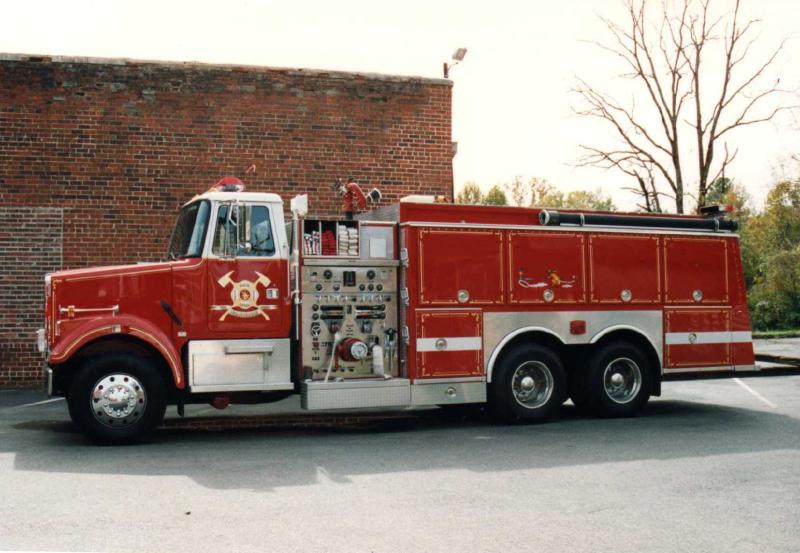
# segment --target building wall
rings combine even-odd
[[[407,194],[437,194],[452,197],[451,84],[442,80],[288,69],[0,55],[0,354],[0,388],[37,385],[40,361],[34,350],[35,329],[41,326],[43,274],[56,269],[161,259],[177,209],[195,194],[204,191],[226,173],[242,177],[253,164],[256,172],[244,179],[249,190],[278,192],[287,201],[295,193],[309,193],[312,216],[336,216],[340,205],[331,188],[336,178],[353,176],[365,187],[379,187],[387,204]]]

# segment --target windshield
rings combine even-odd
[[[209,218],[210,206],[209,201],[198,201],[190,204],[182,208],[173,231],[168,250],[168,259],[174,259],[201,256]]]

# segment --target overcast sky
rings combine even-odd
[[[456,187],[471,179],[486,187],[518,175],[544,177],[565,190],[601,187],[613,196],[620,207],[633,207],[632,199],[618,187],[629,183],[623,174],[570,165],[579,156],[578,143],[605,141],[607,131],[571,113],[576,100],[569,92],[577,74],[619,93],[626,86],[616,79],[613,59],[586,41],[603,40],[607,36],[597,14],[618,19],[622,14],[619,0],[595,0],[452,2],[409,0],[394,2],[340,0],[324,2],[234,0],[218,1],[55,1],[29,0],[3,3],[0,24],[0,52],[189,61],[330,69],[441,77],[441,65],[459,45],[469,49],[464,62],[453,69],[453,138],[460,144],[454,163]],[[729,173],[747,186],[759,205],[782,162],[800,151],[800,125],[787,116],[776,122],[749,128],[731,137],[741,151]],[[799,0],[745,0],[746,16],[763,19],[756,56],[766,55],[783,37],[794,36],[800,26]],[[797,87],[800,82],[800,39],[790,39],[777,67],[782,85]],[[728,5],[728,0],[711,0],[720,6]]]

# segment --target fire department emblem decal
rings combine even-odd
[[[231,286],[230,296],[232,305],[215,305],[210,308],[214,311],[224,311],[218,321],[224,321],[229,315],[242,318],[249,318],[261,316],[266,320],[271,320],[265,311],[278,308],[277,306],[258,304],[260,294],[258,288],[259,284],[265,290],[268,297],[273,295],[277,296],[277,288],[268,288],[271,283],[270,279],[260,272],[255,273],[258,278],[253,282],[246,280],[234,281],[231,277],[234,271],[230,271],[218,280],[218,284],[224,288]]]
[[[571,288],[577,283],[577,278],[573,275],[572,280],[565,280],[559,275],[558,271],[551,269],[547,271],[546,276],[544,280],[538,281],[531,277],[524,276],[524,269],[520,268],[519,271],[519,278],[518,282],[520,286],[527,288],[544,288],[548,287],[557,288]]]

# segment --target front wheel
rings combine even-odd
[[[516,347],[507,355],[502,358],[491,384],[491,401],[494,411],[504,419],[511,422],[523,420],[542,421],[550,418],[557,412],[566,396],[566,380],[564,368],[557,354],[547,347],[539,344],[525,344]]]
[[[91,359],[78,371],[68,394],[69,411],[74,422],[98,442],[119,444],[140,442],[148,438],[162,421],[166,407],[167,393],[164,381],[157,369],[149,360],[128,353],[111,353]]]

